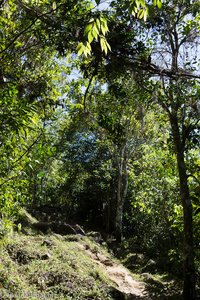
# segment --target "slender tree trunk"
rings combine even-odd
[[[117,242],[121,242],[122,238],[122,227],[123,209],[123,204],[124,206],[123,199],[121,197],[122,179],[122,176],[121,171],[119,175],[118,173],[118,179],[117,196],[117,203],[116,212],[115,229],[115,235]]]
[[[122,151],[121,149],[120,157],[118,160],[118,173],[117,192],[117,203],[116,210],[115,229],[115,235],[117,242],[121,242],[122,238],[122,233],[123,225],[122,220],[123,222],[123,215],[124,203],[127,195],[128,185],[128,178],[127,163],[127,159],[126,146],[123,146]]]
[[[37,183],[36,176],[32,174],[33,178],[31,189],[32,197],[32,203],[33,205],[36,204],[37,198]]]
[[[110,227],[111,229],[110,222],[111,218],[110,214],[111,216],[110,208],[111,204],[110,206],[110,196],[108,190],[107,193],[104,203],[103,201],[103,227],[105,230],[107,235],[108,234],[110,233]]]
[[[183,208],[184,226],[184,264],[183,269],[184,267],[184,275],[183,298],[185,300],[195,300],[196,298],[195,285],[196,281],[195,276],[194,257],[193,240],[193,211],[190,196],[187,177],[185,160],[184,155],[185,146],[182,141],[178,124],[177,117],[172,117],[170,118],[174,143],[176,150],[177,163],[179,175],[180,185],[180,195],[182,203]]]

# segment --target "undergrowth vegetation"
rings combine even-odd
[[[84,246],[91,247],[96,247],[88,238],[73,236],[48,235],[46,236],[41,235],[27,236],[20,234],[15,234],[12,239],[8,239],[3,248],[1,246],[0,279],[1,284],[0,295],[3,300],[14,298],[19,300],[24,299],[90,299],[112,299],[109,288],[111,282],[98,265],[95,265],[83,250]],[[97,250],[91,249],[93,252]]]

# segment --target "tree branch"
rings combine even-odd
[[[200,184],[200,181],[196,178],[197,177],[191,174],[189,174],[188,173],[187,178],[191,177],[195,179],[198,184]]]
[[[89,80],[89,82],[84,95],[84,113],[86,110],[86,103],[87,95],[89,91],[92,81],[94,77],[97,73],[98,69],[98,64],[97,64]]]
[[[1,52],[0,50],[0,54],[4,53],[6,50],[10,48],[11,45],[12,47],[12,43],[13,45],[15,41],[29,29],[33,26],[38,19],[39,18],[35,18],[33,22],[23,30],[16,35],[11,41],[10,44],[9,42],[7,46],[6,44],[6,46]]]
[[[61,4],[54,9],[53,8],[49,11],[44,13],[41,13],[33,8],[31,8],[24,4],[21,0],[17,0],[17,3],[24,9],[30,13],[31,12],[33,12],[35,14],[35,18],[27,27],[17,34],[5,48],[1,51],[0,52],[1,55],[3,53],[12,46],[15,41],[29,29],[34,25],[36,21],[57,10],[62,4]]]
[[[87,95],[89,91],[92,81],[94,77],[94,75],[93,73],[89,80],[89,82],[84,95],[84,113],[86,110],[86,103]]]

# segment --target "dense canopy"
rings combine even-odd
[[[22,206],[29,210],[46,207],[63,212],[66,222],[78,222],[113,236],[120,243],[125,239],[130,240],[142,251],[159,260],[162,268],[166,271],[174,273],[183,280],[183,299],[197,300],[195,288],[199,286],[200,263],[199,245],[200,241],[200,154],[199,150],[200,114],[200,1],[176,0],[157,1],[121,0],[110,1],[48,0],[1,0],[0,5],[0,150],[0,209],[0,233],[2,237],[13,227],[19,226],[19,212]]]

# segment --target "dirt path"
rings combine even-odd
[[[89,249],[85,249],[85,248],[82,244],[81,246],[82,250],[84,250],[90,257],[97,264],[102,268],[107,276],[117,285],[117,289],[124,294],[130,295],[130,300],[132,295],[135,299],[150,299],[147,294],[145,290],[145,285],[143,282],[137,281],[133,278],[130,272],[121,264],[117,263],[112,260],[112,258],[109,258],[102,254],[97,252],[93,252]]]

